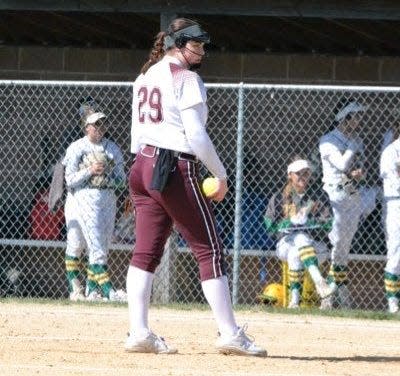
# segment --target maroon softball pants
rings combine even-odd
[[[172,172],[167,187],[161,192],[150,189],[154,165],[158,156],[156,153],[157,149],[152,146],[147,146],[138,153],[136,159],[131,168],[129,179],[130,192],[135,208],[136,242],[130,264],[153,274],[159,264],[164,251],[164,247],[174,225],[189,245],[199,265],[200,279],[203,281],[225,275],[225,264],[222,244],[217,231],[215,218],[209,200],[202,195],[198,179],[198,167],[196,162],[182,157],[178,159],[177,163]]]

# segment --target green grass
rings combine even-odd
[[[346,310],[342,309],[328,310],[323,311],[318,308],[303,308],[295,310],[291,310],[283,308],[265,307],[258,310],[263,311],[270,313],[275,313],[295,315],[307,315],[329,317],[334,317],[349,318],[358,319],[379,320],[383,320],[400,321],[400,314],[391,314],[387,312],[383,311],[353,310]]]
[[[72,302],[67,299],[61,299],[39,298],[24,298],[9,297],[5,298],[0,298],[0,304],[10,304],[33,305],[41,305],[64,306],[77,306],[75,305],[84,306],[107,306],[111,307],[115,306],[116,307],[127,306],[127,303],[109,302],[94,301],[92,302]]]
[[[352,310],[338,310],[322,311],[317,308],[304,308],[292,310],[265,305],[239,305],[235,306],[235,311],[240,312],[249,312],[274,314],[275,313],[280,314],[304,316],[339,317],[343,318],[358,319],[400,321],[400,314],[392,314],[382,311]],[[89,307],[94,306],[121,307],[127,307],[127,303],[101,302],[72,302],[66,299],[59,299],[59,300],[40,298],[19,298],[12,297],[8,298],[1,298],[0,303],[5,304],[19,304],[23,305],[30,304],[35,305],[72,306],[76,305]],[[172,303],[170,304],[152,304],[152,307],[159,309],[166,308],[181,311],[210,311],[208,304],[194,303],[189,304],[185,303]]]

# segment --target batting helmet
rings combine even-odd
[[[261,295],[259,297],[262,302],[279,307],[283,307],[284,299],[284,288],[282,284],[275,283],[271,283],[271,284],[266,285],[263,290]]]

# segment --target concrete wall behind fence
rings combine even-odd
[[[299,83],[332,84],[389,85],[400,85],[400,57],[336,56],[312,55],[282,55],[245,53],[211,52],[202,70],[202,77],[208,82],[238,82],[242,81],[252,83]],[[16,47],[2,46],[0,50],[0,79],[76,80],[125,81],[133,81],[147,57],[148,51],[127,49],[56,48],[44,47]]]

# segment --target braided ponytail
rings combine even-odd
[[[150,67],[155,64],[162,59],[165,54],[164,47],[164,39],[167,33],[163,32],[159,32],[156,37],[153,46],[149,54],[148,60],[142,67],[140,73],[145,74]]]
[[[282,195],[283,199],[283,212],[284,218],[289,218],[291,213],[293,201],[292,194],[294,189],[291,181],[289,177],[284,188],[283,189]]]

